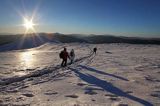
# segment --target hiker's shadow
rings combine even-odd
[[[83,68],[89,71],[95,72],[99,74],[110,76],[121,80],[128,81],[129,81],[129,80],[120,76],[119,76],[112,74],[101,71],[98,70],[91,67],[86,66],[82,65],[79,65],[79,67]]]
[[[109,92],[118,96],[120,96],[125,97],[134,101],[140,103],[145,106],[153,106],[151,103],[142,99],[131,95],[125,92],[119,88],[116,87],[110,83],[106,81],[100,79],[96,77],[89,74],[86,74],[82,73],[78,70],[74,68],[70,68],[71,70],[75,72],[77,77],[78,77],[82,80],[88,83],[89,84],[91,84],[101,88],[108,92]]]

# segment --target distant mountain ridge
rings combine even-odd
[[[14,35],[0,35],[0,45],[3,45],[1,46],[0,47],[0,51],[7,50],[12,50],[23,49],[36,47],[41,45],[47,42],[62,43],[75,43],[73,42],[84,43],[98,44],[107,43],[121,43],[138,44],[155,44],[159,45],[160,43],[160,38],[152,38],[128,37],[121,36],[105,35],[88,35],[74,34],[70,34],[52,33],[38,33],[36,34],[30,34],[24,35],[20,34]]]
[[[53,33],[49,34],[44,33],[39,35],[45,36],[43,35],[51,36],[49,37],[53,40],[56,40],[62,43],[71,43],[76,42],[83,43],[81,42],[90,43],[96,44],[107,43],[122,43],[137,44],[160,44],[160,38],[151,38],[135,37],[128,37],[122,36],[106,35],[89,35],[73,34],[67,34]]]

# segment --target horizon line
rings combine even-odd
[[[36,33],[26,33],[28,34],[20,33],[0,33],[0,36],[7,35],[5,36],[12,35],[10,36],[14,35],[12,36],[17,35],[25,35],[38,34],[43,34],[41,33],[48,34],[55,34],[68,35],[74,35],[87,36],[108,36],[121,37],[135,38],[160,38],[160,36],[155,36],[157,37],[153,36],[155,37],[147,36],[127,36],[123,35],[109,34],[87,34],[73,33],[67,33],[53,32],[38,32]]]

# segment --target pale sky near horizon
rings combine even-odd
[[[22,25],[24,21],[23,17],[30,18],[33,16],[33,22],[38,25],[34,27],[37,32],[48,32],[52,33],[57,32],[66,34],[70,33],[83,34],[111,34],[116,35],[129,36],[160,37],[160,0],[0,0],[0,33],[24,33],[25,29]]]

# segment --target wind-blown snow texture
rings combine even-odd
[[[59,106],[156,106],[160,105],[160,46],[156,45],[143,45],[121,44],[97,44],[99,45],[76,43],[65,44],[53,43],[48,43],[32,49],[17,50],[5,52],[0,52],[0,105],[3,106]],[[59,58],[59,52],[64,48],[62,47],[67,47],[69,52],[73,48],[76,54],[76,59],[75,63],[65,68],[60,67],[61,60]],[[97,54],[92,54],[92,48],[96,47],[98,48]]]

